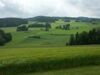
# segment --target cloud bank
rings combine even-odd
[[[96,17],[100,18],[100,0],[0,0],[0,17],[21,17],[25,18],[27,17],[42,16],[59,16],[74,17],[82,16],[89,17]]]

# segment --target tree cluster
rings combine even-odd
[[[70,30],[70,24],[65,24],[67,25],[57,26],[56,29],[68,30]]]
[[[11,33],[6,33],[2,30],[0,28],[0,46],[2,46],[11,41],[12,40],[12,36]]]
[[[69,45],[83,45],[96,44],[100,44],[100,29],[93,29],[88,32],[85,32],[85,31],[81,33],[79,33],[77,32],[74,36],[73,33],[70,37],[70,40]]]
[[[17,31],[28,31],[28,27],[25,25],[21,25],[17,27]]]
[[[59,19],[57,17],[53,17],[45,16],[38,16],[36,17],[28,19],[31,21],[42,22],[51,22],[49,23],[57,21]]]
[[[35,27],[45,27],[45,25],[44,24],[34,23],[35,24],[31,24],[27,27],[37,28]]]
[[[68,25],[63,25],[62,29],[67,30],[71,29],[70,28],[70,24],[66,24]]]

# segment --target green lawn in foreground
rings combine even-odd
[[[50,48],[52,47],[42,48],[43,47],[39,48],[1,48],[0,51],[0,73],[2,73],[8,75],[15,74],[26,73],[33,72],[37,72],[37,73],[42,71],[55,70],[70,68],[76,67],[95,65],[100,65],[100,46],[98,45],[93,45],[91,46],[76,46],[60,47],[54,47]]]
[[[84,67],[74,68],[62,70],[51,71],[45,72],[35,73],[31,73],[27,74],[29,73],[25,74],[20,74],[23,75],[100,75],[100,66],[87,66],[89,67]]]
[[[96,56],[100,55],[100,45],[93,45],[87,46],[88,45],[84,46],[76,46],[60,47],[54,47],[50,48],[52,47],[42,48],[43,47],[37,48],[1,48],[0,51],[0,64],[6,64],[13,63],[11,64],[19,62],[22,63],[25,61],[35,60],[35,61],[45,59],[43,60],[47,59],[49,60],[53,59],[57,60],[55,59],[59,59],[59,60],[63,58],[74,58],[78,56],[80,57],[81,56],[90,56],[94,55],[94,56],[98,55]],[[14,62],[15,61],[17,62]]]

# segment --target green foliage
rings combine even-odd
[[[56,27],[56,29],[68,30],[70,30],[70,24],[65,24],[67,25],[61,25]]]
[[[42,16],[36,16],[38,17],[30,18],[29,19],[30,21],[43,22],[54,22],[60,18],[54,17]]]
[[[17,27],[17,31],[28,31],[28,27],[25,25],[21,25]]]
[[[45,31],[49,31],[49,30],[51,27],[52,26],[48,23],[46,23],[45,26]]]
[[[12,35],[10,33],[6,33],[2,30],[0,28],[0,46],[2,46],[11,41],[12,39]]]
[[[45,27],[45,24],[33,23],[34,24],[31,24],[27,27],[31,28],[30,27],[36,28],[34,27]]]
[[[74,38],[74,35],[71,35],[69,44],[72,45],[82,45],[95,44],[100,44],[100,30],[93,29],[88,32],[83,31],[83,32],[79,34],[78,31],[75,36]]]
[[[71,34],[70,38],[69,42],[70,40],[69,45],[75,45],[75,38],[73,34]]]
[[[18,26],[22,24],[27,24],[29,22],[27,20],[19,18],[1,18],[0,21],[0,27],[14,27]]]
[[[6,33],[5,36],[6,42],[10,42],[12,40],[12,36],[11,33]]]
[[[68,25],[63,25],[61,29],[68,30],[70,29],[70,24],[66,24]]]

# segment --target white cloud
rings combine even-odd
[[[72,16],[70,17],[75,16],[73,17],[82,16],[96,17],[100,17],[100,0],[0,0],[0,17],[31,17],[43,15],[46,16]]]
[[[4,7],[4,5],[0,0],[0,9]]]

